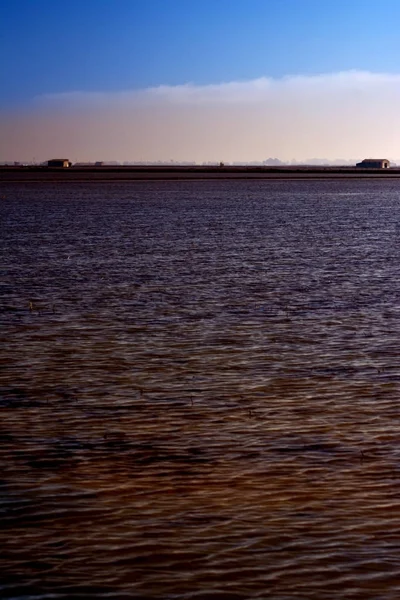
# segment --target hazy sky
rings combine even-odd
[[[250,161],[277,157],[283,160],[320,158],[400,157],[400,63],[400,38],[398,31],[400,1],[388,0],[381,4],[373,0],[133,0],[70,0],[66,3],[43,0],[0,0],[2,31],[0,39],[0,160],[43,160],[58,156],[77,161],[102,160],[198,160]]]

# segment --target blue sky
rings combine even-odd
[[[313,74],[342,71],[352,69],[385,72],[398,72],[400,57],[400,4],[397,0],[381,3],[369,0],[195,0],[70,0],[66,3],[46,0],[1,0],[2,34],[0,38],[1,62],[1,103],[24,102],[36,95],[77,90],[94,91],[116,91],[168,84],[173,85],[187,83],[203,84],[300,74]]]
[[[43,0],[0,0],[2,31],[0,39],[0,51],[3,58],[0,64],[0,108],[3,114],[27,114],[38,98],[68,94],[72,92],[109,94],[109,104],[114,101],[114,94],[144,90],[161,86],[175,87],[190,84],[196,88],[233,82],[249,82],[264,78],[276,81],[289,76],[306,76],[327,75],[353,71],[377,74],[400,74],[400,36],[397,29],[400,19],[400,1],[392,0],[380,4],[375,0],[172,0],[70,0],[66,3]]]

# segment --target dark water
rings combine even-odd
[[[1,185],[0,378],[0,597],[8,598],[250,599],[398,599],[400,590],[400,183],[384,181],[200,182],[183,183]]]

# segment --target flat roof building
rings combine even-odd
[[[67,168],[71,166],[71,162],[67,159],[52,159],[47,161],[47,166],[50,167],[56,167]]]
[[[356,167],[361,168],[368,168],[385,169],[390,168],[390,161],[386,159],[365,159],[361,162],[356,164]]]

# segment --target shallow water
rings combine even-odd
[[[271,598],[279,600],[398,599],[400,594],[400,402],[400,182],[379,181],[203,182],[1,185],[0,216],[0,486],[0,596],[6,598],[124,598],[185,600]]]

